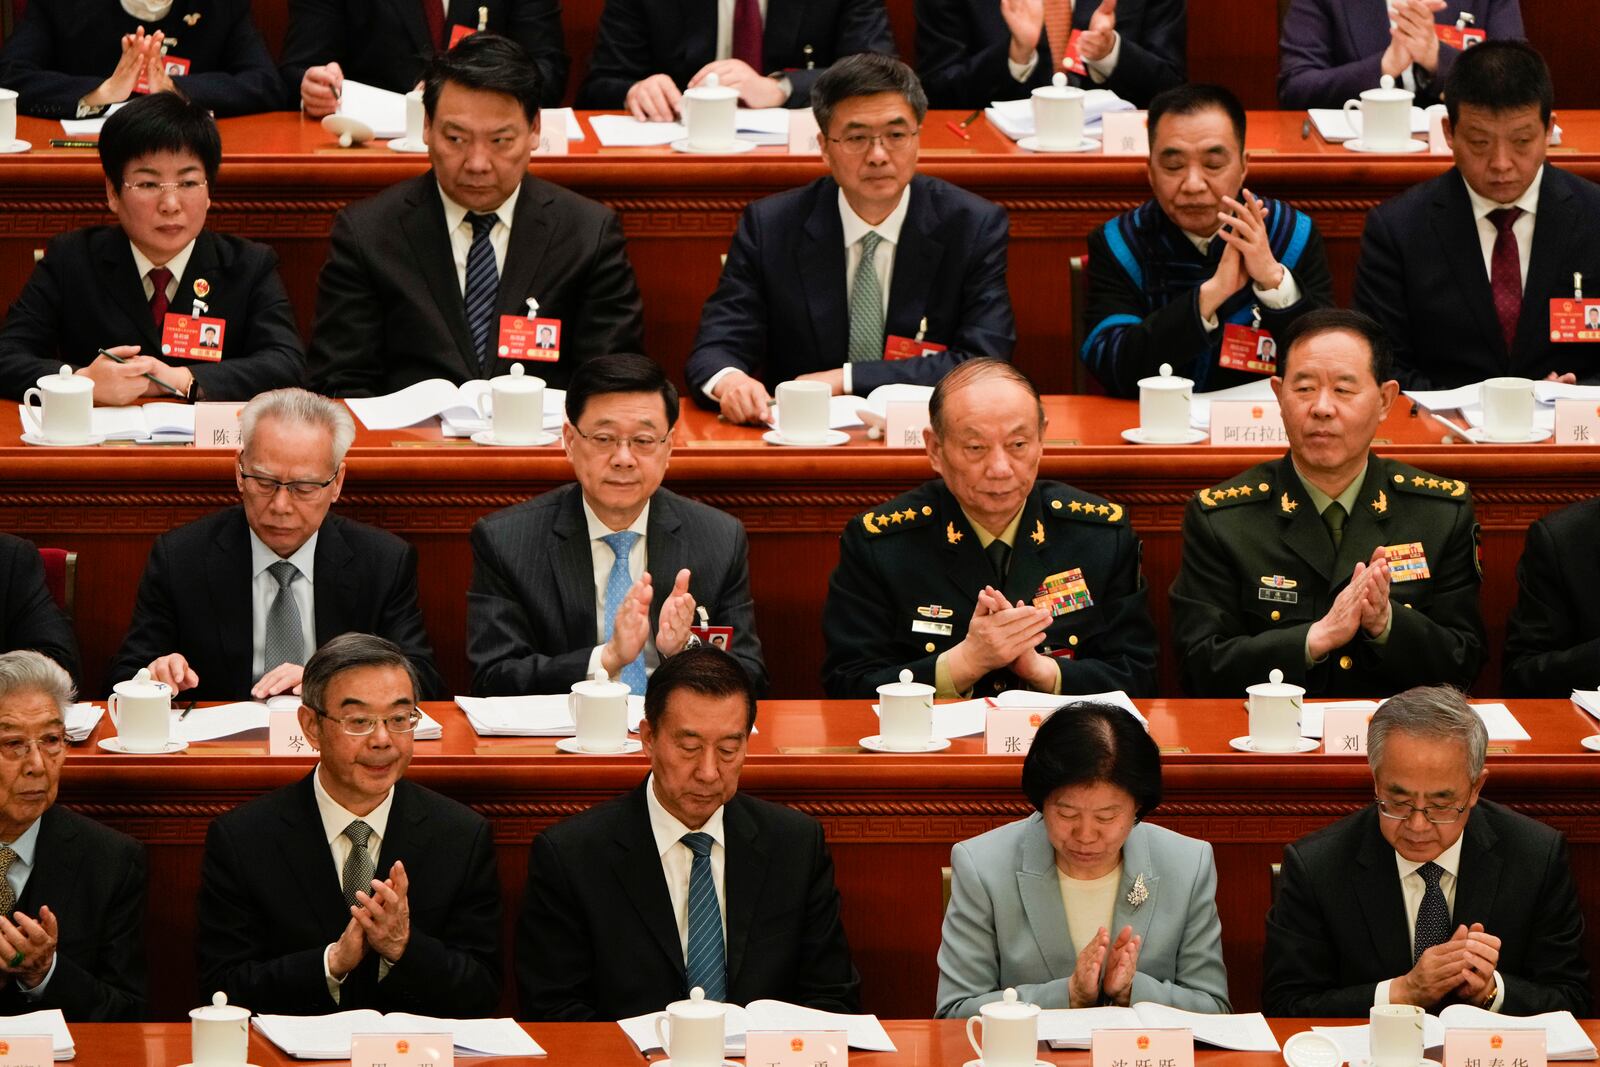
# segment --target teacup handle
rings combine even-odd
[[[41,389],[37,387],[32,387],[24,392],[23,405],[29,412],[33,419],[36,430],[42,432],[44,424],[43,415],[44,396]],[[39,402],[36,407],[32,401],[36,396]]]
[[[490,408],[485,404],[492,404],[492,395],[490,391],[486,390],[479,394],[476,400],[475,406],[481,418],[488,419],[492,418]]]
[[[120,719],[119,694],[113,693],[108,696],[107,703],[108,712],[114,724],[120,729]]]
[[[973,1015],[968,1018],[966,1029],[967,1038],[975,1055],[981,1060],[983,1053],[981,1040],[974,1033],[974,1027],[982,1029],[983,1021],[981,1015]]]
[[[1342,112],[1347,122],[1350,120],[1352,110],[1359,111],[1361,107],[1361,102],[1357,99],[1352,98],[1346,100],[1342,107]],[[1350,128],[1355,129],[1353,122]],[[1364,130],[1362,135],[1364,138]]]
[[[655,1029],[658,1040],[664,1052],[670,1057],[671,1054],[666,1031],[667,1025],[669,1021],[669,1016],[665,1013],[663,1013],[655,1019]]]

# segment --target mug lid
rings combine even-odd
[[[1140,389],[1164,390],[1170,390],[1174,391],[1192,387],[1194,383],[1192,379],[1174,375],[1171,364],[1164,363],[1160,365],[1158,375],[1141,379],[1136,383]]]
[[[1344,1056],[1335,1042],[1323,1034],[1308,1030],[1293,1035],[1286,1040],[1283,1046],[1283,1058],[1288,1067],[1339,1067],[1344,1061]]]
[[[728,1007],[727,1003],[706,999],[703,988],[697,986],[691,990],[689,998],[670,1003],[665,1010],[672,1016],[697,1019],[719,1018],[725,1015]]]
[[[226,994],[218,990],[213,996],[211,1004],[192,1009],[189,1015],[192,1020],[201,1021],[233,1022],[247,1020],[252,1013],[248,1008],[228,1004]]]
[[[901,669],[898,682],[886,683],[878,687],[877,691],[880,697],[931,697],[936,691],[934,686],[913,681],[914,675],[909,669]]]
[[[170,697],[173,690],[165,683],[152,679],[148,668],[141,668],[133,678],[124,681],[112,687],[114,692],[121,696],[132,698]]]
[[[1303,697],[1305,693],[1304,687],[1283,681],[1283,672],[1276,668],[1271,671],[1267,682],[1257,683],[1247,687],[1247,693],[1253,696],[1286,698]]]
[[[1058,71],[1054,76],[1050,85],[1036,87],[1031,95],[1055,99],[1066,99],[1087,96],[1086,90],[1068,85],[1066,73]]]
[[[1004,1000],[991,1002],[982,1006],[979,1011],[986,1019],[1007,1020],[1019,1020],[1034,1017],[1040,1013],[1040,1009],[1037,1005],[1020,1000],[1016,990],[1008,987],[1003,993]]]
[[[38,379],[36,384],[44,391],[74,393],[92,391],[94,384],[90,378],[76,375],[72,366],[63,364],[56,373],[44,375]]]
[[[731,87],[721,86],[718,74],[708,74],[704,82],[700,85],[685,91],[684,95],[697,99],[716,100],[737,99],[738,91]]]
[[[527,374],[521,363],[514,363],[507,373],[491,379],[491,387],[504,391],[529,392],[545,389],[546,383],[542,378]]]

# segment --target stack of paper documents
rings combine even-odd
[[[643,147],[667,145],[688,138],[687,127],[680,122],[642,122],[627,115],[598,115],[590,117],[589,121],[603,147]],[[735,135],[737,139],[761,145],[788,145],[789,113],[785,108],[751,109],[739,108],[736,113]]]
[[[1455,1029],[1526,1030],[1544,1030],[1547,1038],[1547,1059],[1552,1060],[1592,1060],[1597,1058],[1597,1049],[1570,1011],[1561,1011],[1526,1017],[1509,1016],[1491,1012],[1470,1005],[1456,1004],[1446,1007],[1436,1016],[1429,1014],[1424,1017],[1424,1046],[1430,1049],[1443,1046],[1446,1031]],[[1313,1026],[1313,1030],[1328,1037],[1336,1043],[1347,1062],[1359,1065],[1370,1060],[1369,1025],[1361,1024],[1352,1026]]]
[[[994,101],[984,110],[989,122],[1009,138],[1015,140],[1035,135],[1036,131],[1031,97],[1016,100]],[[1103,115],[1110,112],[1138,110],[1133,103],[1120,98],[1111,90],[1091,89],[1085,95],[1085,134],[1092,136],[1101,132]]]
[[[1589,691],[1579,690],[1574,690],[1571,696],[1572,702],[1595,719],[1600,720],[1600,690]]]
[[[1471,705],[1484,723],[1490,741],[1528,741],[1531,737],[1504,703],[1476,703]],[[1348,700],[1340,701],[1308,702],[1302,706],[1300,735],[1310,738],[1321,738],[1323,734],[1324,713],[1329,709],[1344,710],[1376,711],[1380,704],[1370,700]]]
[[[258,1015],[251,1020],[252,1025],[286,1054],[299,1060],[349,1060],[352,1035],[383,1033],[435,1034],[452,1033],[457,1056],[543,1056],[545,1052],[512,1018],[463,1020],[436,1018],[397,1012],[385,1015],[369,1008],[316,1016]]]
[[[65,719],[66,734],[70,742],[77,743],[84,742],[98,725],[105,712],[102,707],[88,703],[74,703],[68,707]]]
[[[372,129],[376,139],[400,138],[406,134],[406,95],[346,78],[340,92],[337,113],[358,120]]]
[[[1209,392],[1192,394],[1190,424],[1196,429],[1209,430],[1211,403],[1215,401],[1257,401],[1276,402],[1268,378],[1263,378],[1241,385]]]
[[[1089,1049],[1094,1030],[1178,1028],[1191,1029],[1196,1042],[1230,1050],[1256,1052],[1279,1052],[1280,1047],[1262,1013],[1226,1014],[1199,1014],[1152,1002],[1143,1002],[1130,1008],[1106,1007],[1075,1009],[1047,1009],[1040,1012],[1038,1030],[1039,1038],[1050,1043],[1052,1049]]]
[[[954,738],[984,734],[988,711],[995,707],[1020,707],[1053,710],[1073,702],[1093,701],[1111,704],[1123,708],[1148,729],[1148,723],[1123,690],[1097,694],[1060,696],[1021,690],[1005,691],[994,698],[981,698],[934,705],[932,719],[932,735],[936,738]],[[876,703],[871,707],[875,714],[881,714],[880,706]]]
[[[1323,139],[1332,143],[1338,143],[1359,138],[1361,134],[1361,113],[1355,109],[1348,115],[1340,109],[1325,109],[1313,108],[1308,111],[1310,119]],[[1427,135],[1429,128],[1426,112],[1420,107],[1414,106],[1410,109],[1411,129],[1412,134]]]
[[[569,694],[483,698],[457,695],[455,701],[479,736],[516,736],[553,737],[576,736],[576,726],[569,708]],[[630,731],[636,731],[644,714],[644,697],[635,695],[628,698],[628,722]]]
[[[126,105],[126,101],[112,105],[101,115],[95,118],[79,119],[61,119],[61,125],[66,136],[70,138],[97,136],[101,133],[104,122],[112,115]]]
[[[186,713],[176,709],[172,712],[171,735],[174,739],[192,743],[230,737],[256,730],[267,730],[272,709],[267,703],[249,702],[235,702],[208,706],[196,706]],[[439,740],[442,736],[442,725],[424,711],[412,735],[418,740]],[[293,700],[293,706],[298,707],[298,698],[291,697],[285,704]]]
[[[1481,383],[1474,383],[1448,390],[1406,390],[1405,395],[1427,410],[1435,413],[1459,410],[1472,429],[1481,429],[1485,423],[1481,399]],[[1553,432],[1555,423],[1554,405],[1557,400],[1575,399],[1594,402],[1600,400],[1600,386],[1539,381],[1534,383],[1534,428]]]
[[[801,1031],[845,1031],[850,1048],[869,1051],[893,1052],[897,1049],[876,1016],[833,1013],[774,1000],[757,1000],[742,1008],[730,1005],[726,1018],[725,1056],[743,1057],[745,1050],[745,1033],[752,1030]],[[619,1025],[642,1054],[661,1048],[655,1023],[665,1012],[657,1012],[617,1021]]]
[[[53,1057],[56,1061],[66,1061],[75,1058],[74,1041],[68,1029],[61,1009],[49,1009],[8,1017],[0,1017],[0,1035],[13,1037],[24,1036],[47,1035],[51,1038]]]
[[[179,443],[192,442],[195,434],[195,408],[191,405],[172,403],[149,403],[151,404],[114,407],[94,407],[91,412],[90,434],[110,440],[125,440],[146,443]],[[40,432],[33,411],[20,404],[18,410],[25,430],[35,434]]]
[[[346,403],[368,430],[391,430],[412,426],[438,416],[446,436],[466,436],[489,428],[489,422],[478,409],[479,398],[487,396],[483,409],[492,412],[491,382],[482,379],[472,380],[458,386],[444,379],[429,379],[384,396],[365,398],[348,398]],[[546,429],[559,429],[564,418],[565,390],[546,388],[544,392],[544,424]]]

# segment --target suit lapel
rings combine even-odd
[[[1159,909],[1158,893],[1161,873],[1155,868],[1148,841],[1149,831],[1142,825],[1136,826],[1125,842],[1123,850],[1123,875],[1114,904],[1110,934],[1113,944],[1125,926],[1131,927],[1134,935],[1143,938],[1147,936],[1152,919]],[[1136,905],[1129,901],[1141,876],[1145,892],[1143,901]]]
[[[1049,535],[1042,522],[1042,493],[1036,483],[1024,505],[1016,534],[1007,575],[1003,587],[1009,602],[1014,604],[1018,599],[1030,602],[1042,586],[1050,565],[1044,554],[1050,547],[1044,538]]]
[[[139,275],[128,238],[120,228],[112,228],[98,234],[96,255],[102,291],[108,293],[127,318],[126,326],[120,335],[109,329],[107,335],[117,343],[139,343],[142,352],[150,354],[159,352],[160,335],[155,327],[149,303],[143,292],[143,280]]]
[[[224,668],[224,684],[232,688],[248,687],[251,682],[253,629],[251,592],[252,574],[248,527],[242,508],[238,508],[219,529],[205,564],[211,610],[210,622],[215,628],[217,646]],[[197,627],[203,634],[208,629],[203,623]],[[242,686],[237,686],[234,680],[242,680]]]
[[[540,189],[531,178],[524,178],[513,217],[512,237],[508,244],[504,270],[500,279],[497,306],[500,314],[526,314],[526,297],[540,298],[541,294],[533,290],[534,279],[549,247],[561,236],[553,230],[554,211],[549,210],[554,198],[547,189]]]
[[[467,381],[479,377],[480,369],[475,358],[467,358],[474,351],[468,326],[460,284],[457,278],[449,235],[445,229],[444,208],[432,170],[418,179],[407,199],[408,209],[401,216],[400,223],[414,254],[415,265],[422,275],[435,309],[455,342],[453,356],[457,369],[463,372]]]
[[[689,566],[690,560],[688,548],[680,536],[681,518],[672,495],[666,491],[658,491],[652,502],[647,525],[646,547],[649,572],[652,580],[653,600],[651,611],[652,626],[658,625],[662,604],[671,594],[678,571]]]
[[[1280,535],[1285,544],[1298,556],[1325,578],[1332,576],[1335,559],[1334,547],[1328,531],[1296,471],[1290,458],[1286,455],[1279,463],[1275,479],[1282,495],[1276,512],[1280,521]],[[1286,512],[1283,503],[1283,495],[1295,505]]]
[[[937,519],[943,536],[943,551],[938,570],[950,590],[943,599],[959,605],[969,616],[978,591],[988,585],[997,585],[998,579],[980,543],[977,535],[949,489],[941,482],[939,490],[940,512]]]
[[[718,20],[718,9],[717,0],[683,0],[682,7],[683,44],[686,76],[691,76],[702,67],[716,59],[716,43]]]
[[[1050,975],[1069,975],[1073,972],[1076,956],[1066,918],[1054,855],[1042,819],[1037,815],[1029,818],[1023,843],[1021,868],[1016,875],[1019,896],[1031,930]]]
[[[210,231],[202,230],[198,236],[193,251],[171,302],[171,310],[184,314],[193,312],[195,302],[210,303],[218,298],[218,278],[226,271],[228,264],[224,263],[221,255],[223,246]],[[195,291],[195,282],[204,279],[206,293],[203,297]],[[208,309],[205,314],[212,315]]]
[[[1430,209],[1430,220],[1444,255],[1456,278],[1457,307],[1464,307],[1473,320],[1486,346],[1504,365],[1507,357],[1504,339],[1495,313],[1490,280],[1485,270],[1481,243],[1464,180],[1458,171],[1451,170],[1440,184]]]
[[[921,184],[914,179],[909,188],[910,202],[896,249],[890,289],[889,312],[886,320],[887,334],[914,338],[922,319],[930,314],[928,300],[934,289],[933,283],[942,261],[945,246],[933,236],[938,222]]]
[[[616,834],[611,859],[612,872],[651,938],[665,955],[680,977],[685,976],[685,965],[676,923],[671,910],[669,893],[650,823],[644,792],[649,787],[648,780],[630,794],[625,817]]]
[[[1360,824],[1363,836],[1356,857],[1357,866],[1365,872],[1352,880],[1358,907],[1364,920],[1378,968],[1383,974],[1403,974],[1411,969],[1410,937],[1394,850],[1382,837],[1376,824],[1377,815],[1375,806],[1367,811]]]
[[[798,273],[813,330],[812,362],[818,365],[837,366],[848,350],[849,325],[842,223],[839,214],[837,185],[827,180],[819,186],[815,202],[796,247]]]
[[[787,57],[798,55],[802,43],[816,44],[816,42],[798,42],[804,10],[807,6],[806,0],[769,0],[763,30],[763,69],[757,72],[764,74],[780,68]]]
[[[594,643],[597,611],[593,578],[594,563],[579,487],[573,484],[564,490],[567,494],[552,530],[557,542],[549,558],[552,580],[559,597],[570,647],[587,647]]]
[[[342,522],[331,514],[321,527],[313,560],[313,589],[315,636],[316,647],[351,628],[344,623],[350,617],[346,609],[361,603],[360,593],[353,569],[354,553],[344,536]]]
[[[280,839],[281,849],[278,862],[291,871],[301,890],[301,899],[306,901],[316,928],[330,930],[336,937],[349,920],[342,893],[341,873],[335,869],[313,790],[311,776],[318,772],[314,770],[296,786],[291,811],[285,813]]]
[[[396,861],[403,858],[403,853],[408,852],[413,856],[417,855],[417,846],[426,839],[425,823],[428,816],[425,805],[415,803],[409,784],[403,779],[395,784],[393,801],[375,870],[375,878],[387,878],[387,873]]]
[[[726,901],[727,937],[726,958],[728,987],[731,992],[742,967],[745,949],[764,890],[769,864],[769,856],[754,820],[737,797],[724,808],[724,829],[728,844],[725,853],[724,876]]]
[[[407,35],[418,55],[430,58],[442,42],[430,42],[428,28],[419,0],[385,0],[395,11],[406,30]]]
[[[62,818],[56,808],[52,807],[41,816],[42,821],[36,844],[34,865],[17,905],[17,910],[37,919],[40,903],[47,904],[59,911],[63,901],[74,895],[80,882],[79,873],[83,858],[75,831],[68,820]]]
[[[1515,341],[1517,351],[1535,353],[1548,343],[1548,303],[1541,307],[1546,294],[1554,295],[1563,292],[1571,277],[1570,271],[1573,261],[1570,251],[1573,237],[1583,231],[1583,222],[1574,210],[1572,193],[1562,180],[1558,171],[1546,165],[1542,179],[1523,301]]]
[[[1498,838],[1481,809],[1468,816],[1458,873],[1451,926],[1481,922],[1488,928],[1504,865],[1496,850]]]

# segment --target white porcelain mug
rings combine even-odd
[[[778,431],[784,439],[794,442],[820,442],[825,440],[828,428],[831,391],[826,383],[815,381],[791,381],[781,383],[776,387],[776,399],[778,410]]]
[[[1189,433],[1193,385],[1193,380],[1173,375],[1171,364],[1161,364],[1159,375],[1139,380],[1140,431],[1146,440],[1156,442],[1176,442],[1185,440]]]
[[[191,1019],[191,1067],[247,1067],[249,1009],[227,1003],[226,994],[219,991],[214,994],[212,1004],[193,1009],[189,1014]]]
[[[1495,377],[1482,382],[1480,396],[1484,418],[1484,436],[1493,441],[1526,441],[1532,432],[1534,413],[1534,386],[1530,379],[1518,377]]]
[[[884,684],[878,687],[880,715],[880,738],[885,748],[906,751],[925,751],[932,738],[932,710],[935,686],[914,682],[912,671],[903,668],[897,682]]]
[[[1305,691],[1304,687],[1284,682],[1282,670],[1273,669],[1269,676],[1269,681],[1247,687],[1250,740],[1256,748],[1267,751],[1291,751],[1298,747],[1301,741],[1300,725]]]
[[[1370,1055],[1373,1067],[1416,1067],[1423,1060],[1424,1046],[1424,1009],[1416,1005],[1390,1004],[1370,1007],[1369,1023]]]
[[[703,990],[697,987],[691,991],[690,999],[669,1003],[663,1015],[657,1017],[655,1027],[658,1040],[675,1067],[721,1067],[724,1057],[726,1004],[704,999]]]
[[[682,98],[682,111],[689,149],[700,151],[721,151],[731,149],[735,140],[738,91],[730,87],[720,86],[718,75],[710,74],[702,84],[685,91]]]
[[[141,668],[133,678],[117,684],[107,702],[108,710],[117,728],[122,747],[128,752],[159,752],[165,748],[170,738],[172,689],[165,683],[153,680],[147,668]]]
[[[412,146],[425,144],[425,108],[421,89],[405,93],[406,117],[405,140]]]
[[[1052,151],[1065,151],[1078,148],[1083,140],[1086,91],[1067,85],[1065,75],[1058,72],[1052,85],[1038,87],[1031,92],[1037,143],[1041,149]]]
[[[23,403],[32,417],[41,439],[58,444],[85,443],[91,439],[94,382],[87,377],[75,375],[71,367],[63,365],[59,373],[39,377],[36,387],[29,388],[24,394]]]
[[[507,373],[491,379],[489,392],[480,394],[477,402],[479,413],[490,420],[495,441],[505,444],[531,444],[543,434],[544,380],[536,376],[528,375],[520,363],[515,363]],[[486,410],[485,400],[492,402],[492,409]]]
[[[569,710],[575,723],[577,744],[583,751],[612,753],[622,751],[626,745],[629,688],[626,684],[609,680],[602,670],[597,678],[581,680],[573,684],[569,696]]]
[[[1037,1061],[1038,1041],[1037,1026],[1040,1010],[1037,1005],[1019,1001],[1015,989],[1007,988],[1003,1000],[982,1005],[979,1015],[968,1017],[966,1029],[968,1041],[983,1067],[1033,1067]],[[980,1031],[981,1037],[974,1033],[975,1029]]]
[[[1359,111],[1361,116],[1361,130],[1360,139],[1363,146],[1376,151],[1404,151],[1411,141],[1411,109],[1415,94],[1402,88],[1394,88],[1392,79],[1385,76],[1383,87],[1362,91],[1359,100],[1351,99],[1344,103],[1343,110],[1348,121],[1353,111]]]
[[[15,90],[0,88],[0,149],[5,149],[17,140],[17,105],[19,94]]]

